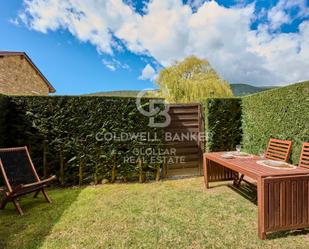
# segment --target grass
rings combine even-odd
[[[203,186],[202,177],[189,179],[165,181],[157,183],[141,184],[123,184],[92,186],[84,188],[58,189],[49,191],[51,197],[54,201],[52,205],[46,204],[42,198],[36,199],[28,198],[22,199],[22,206],[26,214],[22,217],[17,216],[13,207],[10,203],[5,210],[0,212],[0,248],[30,249],[39,248],[84,248],[192,248],[196,249],[203,248],[281,248],[309,248],[307,231],[279,233],[272,234],[268,240],[262,241],[257,238],[257,209],[256,205],[243,197],[225,184],[217,183],[215,187],[206,191]]]

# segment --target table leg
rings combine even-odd
[[[236,172],[234,173],[233,174],[233,185],[237,187],[239,186],[239,174],[240,173]]]
[[[205,186],[208,190],[209,187],[208,174],[208,167],[209,161],[204,155],[203,160],[203,166],[204,180]]]
[[[265,224],[264,199],[264,182],[262,178],[259,178],[257,181],[257,188],[258,206],[258,237],[263,240],[266,239]]]

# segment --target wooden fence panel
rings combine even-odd
[[[200,139],[195,141],[190,138],[189,140],[185,139],[182,141],[171,141],[166,143],[166,148],[176,150],[176,157],[181,158],[181,162],[166,163],[164,166],[164,170],[163,175],[166,177],[188,175],[202,175],[202,157],[204,148],[203,143]],[[169,106],[169,114],[171,117],[171,122],[169,126],[165,128],[165,133],[169,133],[173,137],[179,137],[183,136],[184,137],[190,134],[199,138],[199,133],[204,132],[203,110],[200,104],[174,104]]]

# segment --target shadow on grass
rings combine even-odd
[[[198,175],[176,175],[174,176],[167,176],[165,177],[161,176],[161,181],[168,181],[177,180],[190,179],[199,178],[202,176]]]
[[[255,205],[257,205],[257,189],[255,185],[253,184],[248,183],[244,183],[237,187],[231,184],[227,186],[251,202]],[[267,240],[271,240],[288,237],[289,236],[297,236],[309,234],[309,229],[300,229],[296,230],[293,230],[276,232],[270,233],[267,235]]]
[[[19,200],[25,214],[23,216],[19,216],[12,203],[9,203],[4,210],[0,210],[0,249],[13,248],[32,249],[40,247],[54,226],[59,220],[63,214],[77,199],[83,188],[71,189],[58,189],[48,190],[48,193],[52,200],[53,204],[48,204],[40,193],[36,199],[30,194]]]
[[[236,186],[232,184],[229,184],[228,187],[236,192],[254,204],[257,205],[257,189],[255,185],[246,183],[242,183],[240,186]]]
[[[309,229],[297,229],[299,230],[284,231],[278,232],[274,232],[267,235],[267,239],[270,240],[278,239],[283,238],[290,236],[294,236],[307,235],[309,234]],[[307,239],[308,241],[308,238]]]

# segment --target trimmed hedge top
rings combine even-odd
[[[275,138],[293,141],[293,148],[291,157],[291,161],[293,164],[297,164],[299,159],[302,143],[309,141],[309,81],[300,83],[247,96],[242,98],[242,113],[243,141],[243,146],[250,152],[257,154],[262,150],[266,149],[267,143],[270,137]]]

